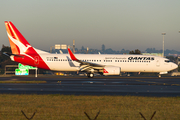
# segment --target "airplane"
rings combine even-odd
[[[136,55],[128,54],[130,55],[114,54],[73,54],[69,47],[68,50],[68,54],[52,54],[35,48],[31,46],[28,42],[14,25],[11,21],[5,21],[5,25],[11,48],[12,52],[13,53],[3,53],[9,56],[12,61],[15,61],[21,63],[25,65],[29,65],[35,67],[48,70],[59,71],[69,71],[86,72],[89,78],[93,78],[95,73],[98,73],[102,75],[120,75],[121,72],[146,72],[159,73],[159,75],[163,74],[167,74],[168,72],[177,68],[178,67],[177,65],[166,58],[156,56],[140,55]]]

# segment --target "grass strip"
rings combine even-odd
[[[36,120],[88,120],[88,119],[84,112],[86,112],[91,119],[95,119],[94,118],[100,110],[97,120],[144,120],[139,113],[140,111],[146,119],[150,119],[155,110],[157,112],[152,120],[176,120],[180,118],[180,97],[148,97],[126,96],[85,96],[63,95],[58,94],[52,95],[24,95],[4,94],[0,94],[0,119],[5,120],[24,120],[25,118],[21,111],[21,110],[30,118],[35,111],[36,113],[33,119]]]

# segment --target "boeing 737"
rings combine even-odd
[[[177,68],[177,65],[166,58],[154,56],[140,55],[128,55],[106,54],[73,54],[71,50],[68,47],[68,54],[53,54],[43,51],[42,51],[31,46],[29,43],[18,30],[13,24],[13,23],[9,21],[5,21],[5,24],[12,52],[13,53],[4,53],[9,56],[12,61],[15,61],[23,64],[32,66],[43,69],[57,71],[73,71],[86,72],[88,77],[92,78],[93,76],[94,78],[94,73],[99,73],[103,75],[120,75],[121,72],[152,72],[162,74],[167,74],[168,72]]]

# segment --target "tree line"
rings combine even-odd
[[[12,61],[11,60],[8,56],[7,56],[3,54],[5,52],[12,53],[11,50],[12,49],[8,46],[6,46],[2,45],[2,48],[0,52],[0,74],[3,74],[4,72],[5,65],[16,65],[19,63]]]

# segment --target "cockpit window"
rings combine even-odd
[[[169,60],[165,60],[166,63],[169,63],[171,61]]]

